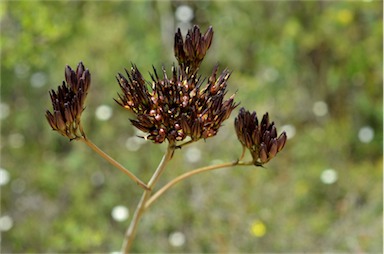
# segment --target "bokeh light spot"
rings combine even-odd
[[[250,231],[253,236],[258,237],[263,237],[266,233],[266,226],[262,221],[258,220],[254,220],[251,225]]]
[[[171,245],[175,247],[180,247],[184,245],[186,241],[186,239],[185,235],[181,232],[174,232],[169,235],[169,240],[168,238],[170,245]]]
[[[10,180],[10,175],[8,171],[6,169],[0,168],[0,186],[6,185]]]
[[[279,73],[277,69],[271,67],[269,68],[265,68],[262,73],[262,76],[265,81],[268,82],[272,83],[272,82],[276,81],[279,76]]]
[[[287,136],[287,139],[290,139],[294,137],[296,132],[296,128],[292,125],[290,124],[286,124],[288,125],[284,125],[281,127],[281,131],[285,131]]]
[[[30,83],[32,87],[37,88],[43,87],[47,82],[47,77],[45,73],[41,72],[37,72],[33,74],[30,79]]]
[[[141,147],[146,141],[145,139],[135,136],[134,136],[127,138],[127,139],[125,143],[126,148],[130,151],[135,152],[133,151],[138,151]]]
[[[191,163],[195,163],[200,161],[201,159],[201,153],[200,149],[199,149],[195,147],[191,147],[187,149],[184,155],[185,158],[187,162]]]
[[[13,221],[11,217],[7,215],[0,217],[0,231],[7,231],[11,229],[13,225]]]
[[[313,113],[317,116],[325,116],[328,112],[328,105],[323,101],[318,101],[313,104]]]
[[[337,172],[333,169],[325,169],[321,174],[321,181],[325,184],[332,184],[336,182],[338,178],[338,176]]]
[[[4,119],[9,116],[10,110],[10,108],[8,104],[2,102],[1,104],[0,102],[0,120]]]
[[[14,180],[13,180],[11,184],[11,190],[15,193],[20,194],[25,191],[26,187],[26,183],[25,180],[21,179],[22,178],[18,178]]]
[[[187,5],[182,5],[178,6],[175,12],[176,19],[182,22],[189,22],[193,19],[194,15],[193,9],[189,6]]]
[[[113,111],[111,107],[106,105],[101,105],[98,107],[97,108],[95,113],[97,118],[102,121],[105,121],[110,119],[113,113]]]
[[[96,171],[98,172],[94,172],[91,176],[91,181],[93,185],[97,187],[103,185],[105,181],[105,177],[103,173],[100,171]]]
[[[19,63],[15,65],[14,72],[17,77],[21,79],[27,77],[29,73],[30,69],[29,65],[23,63]]]
[[[120,221],[118,222],[125,221],[129,216],[129,211],[127,207],[119,205],[120,206],[115,206],[112,210],[112,214],[111,212],[112,218],[116,221]]]
[[[9,144],[12,148],[21,148],[24,144],[24,136],[22,134],[18,133],[12,133],[14,134],[10,134],[8,138]]]
[[[361,142],[365,143],[369,143],[373,140],[374,136],[374,129],[369,126],[364,126],[359,130],[358,137]]]

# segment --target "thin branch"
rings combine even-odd
[[[162,159],[162,160],[158,166],[158,167],[152,176],[148,183],[148,186],[151,190],[156,183],[163,172],[168,161],[172,158],[175,148],[174,144],[169,144],[167,148],[167,150]]]
[[[138,224],[145,210],[145,205],[147,201],[151,194],[151,189],[156,183],[163,172],[166,166],[171,159],[175,148],[174,144],[169,144],[167,150],[162,159],[156,170],[152,176],[148,184],[149,190],[145,190],[137,207],[136,208],[134,215],[126,232],[122,248],[122,253],[129,253],[131,247],[136,234]]]
[[[253,165],[253,162],[248,162],[237,161],[233,162],[225,163],[214,165],[208,166],[196,169],[185,173],[175,178],[165,185],[153,195],[149,198],[145,205],[145,209],[146,209],[157,199],[169,189],[176,184],[181,181],[194,175],[208,171],[211,171],[217,169],[230,167],[244,165]]]
[[[191,139],[192,140],[190,140],[186,142],[176,146],[176,148],[181,149],[181,148],[190,144],[194,142],[195,142],[195,141]]]
[[[150,188],[142,181],[137,177],[130,171],[123,166],[103,151],[88,139],[86,138],[84,138],[78,139],[83,142],[87,145],[98,154],[107,161],[125,174],[127,175],[141,187],[145,190],[150,190]]]
[[[244,158],[245,154],[245,153],[247,149],[244,145],[243,148],[242,153],[239,159],[240,160],[242,160]]]

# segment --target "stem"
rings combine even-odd
[[[156,183],[163,172],[165,168],[166,165],[172,157],[175,149],[175,147],[173,144],[169,144],[167,148],[166,152],[163,157],[162,160],[158,166],[156,170],[148,183],[148,186],[151,190]]]
[[[175,147],[173,144],[169,144],[167,150],[162,159],[156,170],[152,176],[148,184],[149,189],[146,189],[142,195],[139,203],[136,208],[134,215],[126,232],[122,248],[122,253],[129,253],[131,247],[137,231],[138,224],[145,210],[145,205],[151,194],[151,190],[158,180],[161,175],[164,171],[165,167],[172,157]]]
[[[252,164],[254,163],[250,162],[234,161],[236,162],[231,162],[214,165],[204,167],[193,170],[183,174],[175,178],[169,182],[165,185],[153,195],[149,198],[145,205],[145,209],[146,209],[157,199],[165,192],[173,186],[179,182],[194,175],[208,171],[209,171],[222,168],[230,167],[244,165],[254,165]]]
[[[78,139],[83,142],[87,145],[98,154],[103,158],[109,162],[111,164],[127,175],[141,187],[145,190],[149,190],[150,188],[143,182],[130,171],[124,167],[122,165],[112,158],[98,147],[88,139],[86,138],[84,138]]]
[[[182,147],[190,144],[196,141],[193,140],[190,140],[180,145],[179,145],[175,147],[181,149]]]
[[[243,148],[242,153],[239,159],[240,160],[242,160],[244,158],[246,150],[246,148],[244,145]]]

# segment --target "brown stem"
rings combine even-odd
[[[239,159],[240,160],[242,160],[244,158],[246,150],[246,148],[244,145],[243,148],[242,153]]]
[[[209,171],[222,168],[230,167],[242,165],[253,165],[253,162],[248,162],[236,161],[234,162],[225,163],[214,165],[208,166],[196,169],[183,174],[175,178],[165,185],[153,195],[149,198],[145,205],[145,209],[146,209],[157,199],[166,191],[179,182],[194,175],[208,171]]]
[[[186,142],[175,147],[180,149],[181,149],[181,148],[190,144],[196,141],[193,140],[190,140]]]
[[[138,224],[145,210],[145,205],[151,194],[151,190],[158,180],[161,175],[164,171],[165,167],[172,157],[175,147],[173,144],[169,144],[167,150],[162,159],[156,170],[152,176],[148,184],[149,190],[145,190],[141,198],[139,203],[136,208],[134,215],[126,232],[122,248],[122,253],[129,253],[131,247],[137,231]]]
[[[87,145],[98,154],[107,161],[125,174],[127,175],[141,187],[145,190],[150,190],[150,187],[149,187],[142,181],[137,177],[130,171],[124,167],[122,165],[112,158],[98,147],[88,139],[86,138],[85,138],[78,139],[83,142]]]

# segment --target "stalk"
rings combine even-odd
[[[217,169],[230,167],[242,165],[254,165],[252,164],[254,163],[250,162],[234,161],[236,162],[231,162],[214,165],[204,167],[193,170],[185,173],[175,178],[169,182],[165,185],[153,195],[149,198],[145,205],[145,209],[146,209],[163,194],[169,189],[181,181],[194,175],[209,171],[215,170]]]
[[[137,177],[129,170],[127,169],[103,151],[87,138],[81,138],[80,141],[84,142],[84,143],[98,154],[107,161],[125,174],[127,175],[141,187],[145,190],[149,190],[150,188],[142,181]]]
[[[141,198],[136,208],[134,215],[126,232],[122,248],[122,253],[129,253],[134,240],[139,222],[145,210],[145,205],[151,194],[151,190],[154,186],[163,172],[166,166],[172,157],[175,148],[173,144],[169,144],[167,150],[162,159],[156,170],[152,176],[148,184],[148,189],[144,190]]]

